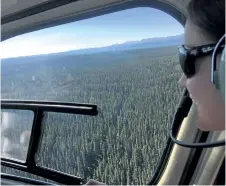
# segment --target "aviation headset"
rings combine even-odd
[[[211,75],[211,81],[220,92],[222,97],[225,103],[225,47],[223,50],[221,58],[220,67],[218,70],[216,69],[217,55],[221,46],[225,40],[226,33],[218,42],[213,52],[212,58]],[[179,107],[176,112],[170,129],[170,137],[174,143],[175,143],[181,146],[192,148],[209,148],[213,147],[224,146],[225,144],[225,140],[221,140],[216,142],[210,143],[187,143],[176,139],[177,132],[178,118],[181,118],[180,113],[181,115],[180,109],[183,107]],[[187,115],[187,114],[188,113],[184,114]]]

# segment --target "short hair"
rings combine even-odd
[[[210,36],[217,40],[219,40],[225,33],[225,0],[191,0],[189,4],[188,5],[188,16],[191,21],[196,25],[203,30]]]

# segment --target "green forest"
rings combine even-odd
[[[43,124],[42,135],[39,151],[36,156],[37,165],[46,167],[81,177],[87,180],[91,178],[110,184],[118,185],[125,184],[135,185],[146,184],[151,180],[163,152],[168,136],[168,130],[182,92],[178,85],[178,81],[182,73],[179,65],[176,47],[167,47],[163,48],[145,49],[122,51],[115,51],[91,54],[67,54],[67,53],[15,58],[2,60],[2,86],[1,93],[2,99],[40,100],[61,101],[97,104],[99,112],[98,116],[87,116],[57,113],[47,113]],[[3,172],[38,178],[21,172],[1,166]],[[32,123],[24,122],[29,128]]]

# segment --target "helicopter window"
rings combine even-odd
[[[32,111],[18,110],[9,110],[1,109],[1,157],[5,158],[14,159],[24,162],[25,162],[27,155],[30,139],[30,135],[33,122],[34,114]]]
[[[82,116],[59,113],[48,113],[45,117],[44,126],[42,130],[42,139],[36,159],[37,165],[79,176],[87,180],[91,178],[99,180],[109,184],[147,184],[151,179],[162,155],[168,138],[168,131],[175,110],[180,98],[182,91],[177,84],[179,78],[182,74],[177,57],[177,46],[183,43],[183,27],[174,18],[159,10],[151,8],[134,8],[109,14],[24,34],[2,42],[2,82],[1,93],[2,99],[39,100],[58,101],[97,104],[99,111],[98,116]]]

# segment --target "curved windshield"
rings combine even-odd
[[[59,101],[96,104],[99,110],[99,116],[86,116],[58,113],[49,113],[45,115],[42,132],[42,139],[39,150],[36,156],[36,163],[41,166],[79,176],[87,180],[91,178],[110,184],[147,184],[151,179],[162,155],[168,138],[168,131],[174,112],[179,101],[182,90],[178,87],[177,82],[182,73],[179,64],[177,54],[177,46],[183,43],[183,27],[173,18],[162,11],[151,8],[134,8],[84,20],[25,34],[2,42],[3,55],[2,66],[2,99],[38,100]]]

